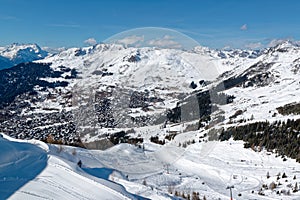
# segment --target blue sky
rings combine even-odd
[[[104,0],[0,0],[0,46],[15,42],[22,43],[36,43],[42,46],[58,47],[85,46],[84,41],[93,37],[98,43],[113,35],[129,29],[144,27],[162,27],[177,30],[191,37],[203,45],[215,48],[221,48],[226,46],[243,48],[248,47],[257,47],[267,45],[275,39],[289,39],[300,40],[300,1],[295,0],[225,0]]]

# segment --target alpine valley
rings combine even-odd
[[[290,41],[285,41],[277,45],[261,50],[216,50],[198,46],[190,50],[147,47],[128,47],[116,44],[98,44],[90,47],[66,49],[54,54],[46,52],[36,45],[21,45],[15,44],[0,48],[0,143],[0,199],[188,199],[229,199],[231,188],[234,199],[299,199],[300,165],[300,46]]]

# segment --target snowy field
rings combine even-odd
[[[201,200],[204,196],[208,199],[229,199],[229,191],[225,187],[234,185],[233,192],[234,199],[300,199],[300,192],[293,192],[296,182],[299,186],[300,175],[299,164],[292,160],[283,161],[280,157],[265,151],[257,152],[243,148],[243,143],[239,141],[213,142],[191,144],[186,148],[178,147],[170,143],[165,147],[151,143],[145,143],[144,149],[128,144],[120,144],[104,151],[92,150],[63,146],[48,145],[35,140],[27,141],[18,141],[5,136],[0,139],[1,156],[0,167],[0,199],[127,199],[178,199],[175,194],[182,196],[183,192],[186,197],[194,192],[199,194]],[[78,167],[77,162],[82,161],[82,168]],[[278,185],[274,188],[270,187],[272,182]],[[284,172],[287,177],[283,177]]]

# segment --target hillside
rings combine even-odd
[[[51,183],[49,177],[42,181],[41,174],[53,173],[62,176],[60,170],[70,172],[66,178],[72,183],[57,183],[59,187],[52,185],[50,189],[69,191],[76,196],[74,189],[80,187],[76,183],[82,179],[93,188],[99,187],[109,195],[125,196],[129,198],[172,199],[194,194],[194,198],[227,199],[229,192],[225,187],[234,185],[234,197],[241,199],[297,199],[299,195],[298,188],[299,146],[300,116],[299,105],[300,101],[299,88],[300,81],[299,70],[300,46],[286,40],[276,46],[259,51],[241,50],[213,50],[202,47],[186,50],[149,47],[129,47],[113,44],[100,44],[83,48],[71,48],[49,57],[30,63],[22,63],[11,68],[0,71],[1,102],[0,119],[0,133],[19,139],[36,139],[47,143],[37,142],[50,150],[38,150],[43,156],[47,155],[49,160],[41,159],[41,169],[25,180],[26,185],[17,185],[14,191],[36,191],[38,195],[42,195],[41,191]],[[17,143],[15,155],[23,152],[23,143]],[[75,164],[80,160],[83,164],[82,170]],[[107,191],[104,186],[114,189],[117,193]],[[94,199],[86,193],[83,199]],[[92,185],[90,178],[101,185]],[[50,193],[44,198],[54,198]],[[45,185],[34,187],[41,182]],[[95,198],[100,194],[95,192]],[[62,196],[67,194],[58,192]]]
[[[243,143],[231,140],[227,142],[210,142],[193,144],[184,149],[176,147],[176,141],[165,147],[146,142],[143,149],[127,144],[120,144],[105,151],[83,149],[65,146],[47,145],[36,140],[26,141],[17,141],[5,136],[1,139],[1,157],[5,158],[0,166],[1,172],[1,198],[18,199],[24,198],[37,199],[71,199],[75,198],[88,199],[144,199],[177,199],[174,195],[186,197],[191,196],[210,199],[228,199],[229,191],[225,188],[234,184],[233,195],[235,199],[295,199],[299,198],[300,193],[295,190],[295,186],[299,181],[300,174],[297,170],[299,164],[292,160],[282,161],[282,159],[265,151],[259,153],[243,148]],[[82,160],[82,169],[77,166],[78,160]],[[274,181],[275,186],[271,186]]]
[[[28,141],[14,140],[6,136],[0,138],[1,148],[1,162],[0,166],[1,174],[0,180],[1,189],[0,199],[19,199],[23,198],[36,199],[72,199],[76,198],[87,199],[139,199],[136,197],[128,193],[123,187],[119,185],[104,179],[100,179],[85,172],[85,169],[81,169],[77,166],[78,156],[73,153],[75,155],[65,153],[63,157],[57,155],[58,150],[57,147],[51,146],[50,147],[43,143],[35,140]],[[99,173],[106,170],[99,168]]]

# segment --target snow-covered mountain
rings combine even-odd
[[[108,129],[115,128],[120,131],[143,126],[165,124],[169,122],[189,122],[196,123],[199,118],[203,119],[214,112],[215,119],[224,123],[232,123],[236,112],[240,113],[235,121],[243,120],[252,118],[252,122],[269,119],[278,114],[277,108],[289,103],[298,102],[297,95],[299,85],[299,46],[286,42],[260,52],[247,50],[212,50],[201,46],[189,51],[174,49],[162,49],[150,47],[138,48],[127,48],[121,45],[109,44],[100,44],[90,47],[68,49],[60,53],[32,63],[19,65],[9,71],[1,72],[4,79],[9,81],[2,84],[1,105],[9,110],[13,99],[18,95],[17,101],[26,102],[26,106],[19,111],[24,119],[24,124],[15,134],[27,138],[45,138],[56,126],[63,128],[62,124],[68,124],[68,132],[72,133],[75,129],[81,133],[80,137],[88,142],[102,135],[107,133]],[[53,115],[54,121],[41,120],[42,128],[24,128],[27,121],[33,118],[39,121],[49,114]],[[290,116],[279,116],[273,119],[285,119]],[[58,122],[62,115],[65,116],[63,122]],[[12,92],[10,88],[19,88]],[[286,99],[291,94],[294,98]],[[26,85],[22,80],[27,79]],[[56,139],[61,138],[58,134]]]
[[[36,60],[38,60],[44,58],[48,55],[48,52],[47,52],[43,50],[36,44],[20,44],[14,43],[14,44],[2,47],[0,47],[0,69],[8,68],[20,63],[26,62],[30,62]]]
[[[0,132],[15,138],[28,139],[36,139],[55,144],[46,146],[50,148],[46,154],[51,157],[47,162],[51,167],[42,168],[42,173],[54,173],[60,175],[58,163],[64,162],[63,169],[72,171],[72,175],[66,178],[71,180],[79,176],[105,179],[123,185],[128,192],[124,191],[125,196],[133,194],[153,199],[175,199],[187,195],[210,199],[227,199],[229,192],[225,187],[234,185],[234,197],[241,199],[299,199],[298,187],[300,174],[298,170],[300,158],[299,138],[300,128],[300,69],[300,46],[287,41],[262,51],[242,50],[214,50],[199,46],[190,51],[147,47],[135,48],[112,44],[103,44],[82,48],[71,48],[52,56],[29,63],[23,63],[9,69],[0,71]],[[23,188],[14,190],[31,195],[40,195],[51,179],[45,178],[46,184],[35,190],[33,186],[45,177],[38,175]],[[70,184],[66,186],[50,187],[54,190],[74,191],[74,185]],[[75,166],[79,159],[84,163],[83,172]],[[63,146],[61,144],[68,144],[96,150],[92,150]],[[56,198],[47,194],[46,198]],[[73,148],[77,152],[72,155]],[[109,176],[103,177],[107,172]]]
[[[300,85],[300,62],[300,48],[289,42],[285,42],[267,50],[258,57],[247,64],[243,63],[235,67],[232,71],[227,73],[226,76],[231,78],[231,80],[238,80],[235,85],[228,87],[227,93],[235,96],[236,97],[233,104],[224,109],[228,111],[227,116],[232,115],[238,110],[242,110],[243,114],[239,115],[236,119],[249,118],[253,115],[255,120],[263,121],[264,120],[272,121],[280,119],[284,120],[292,116],[279,115],[277,108],[292,103],[300,103],[300,95],[299,91]],[[300,117],[296,115],[292,117],[296,119]],[[237,85],[240,87],[232,87]]]

